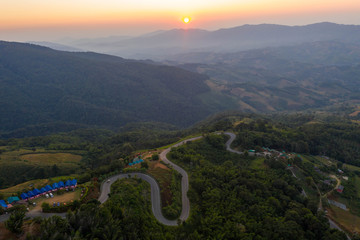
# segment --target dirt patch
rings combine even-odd
[[[161,168],[166,170],[170,170],[168,167],[163,164],[159,162],[157,162],[154,166],[154,168]]]
[[[335,207],[330,207],[332,208],[327,208],[328,212],[328,216],[342,228],[346,230],[346,231],[350,233],[354,233],[355,232],[360,233],[360,226],[356,223],[360,223],[360,217],[357,216],[352,214],[348,211],[345,211],[339,208]]]
[[[149,167],[148,173],[156,179],[159,184],[160,188],[162,205],[164,208],[172,203],[172,194],[170,188],[172,174],[170,170],[168,168],[166,169],[159,167],[151,169]]]
[[[4,223],[0,223],[0,240],[16,239],[18,239],[17,236],[5,228],[5,227]]]
[[[40,225],[32,222],[30,221],[24,221],[23,229],[23,233],[20,235],[19,236],[6,229],[5,225],[2,221],[0,224],[0,240],[8,240],[12,239],[25,240],[28,233],[32,235],[38,235],[38,234],[40,230]]]
[[[38,198],[33,202],[36,202],[37,206],[30,210],[32,211],[37,211],[41,210],[41,204],[45,202],[50,204],[51,207],[55,201],[56,204],[57,202],[64,203],[68,203],[75,200],[79,200],[80,196],[80,189],[78,189],[74,192],[67,192],[61,195],[57,195],[55,191],[54,196],[53,198],[45,198],[45,196],[43,196]]]
[[[349,116],[354,117],[360,114],[360,110],[358,111],[356,111],[350,114],[349,115]]]

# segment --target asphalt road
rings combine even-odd
[[[239,154],[243,154],[243,152],[237,151],[231,148],[231,145],[234,140],[235,140],[236,136],[234,133],[229,132],[225,132],[223,133],[227,135],[231,137],[230,138],[226,143],[226,150],[231,152]]]
[[[119,179],[131,177],[137,177],[142,179],[146,181],[150,184],[151,188],[151,196],[152,210],[155,217],[158,221],[165,225],[172,226],[177,226],[177,221],[175,220],[169,220],[165,218],[162,214],[161,209],[161,204],[160,189],[158,184],[154,178],[146,174],[140,173],[128,173],[124,174],[120,174],[110,177],[110,182],[104,181],[101,186],[100,190],[101,194],[98,200],[102,203],[106,202],[108,198],[108,194],[110,193],[110,187],[112,183]]]
[[[152,210],[155,217],[159,222],[165,225],[172,226],[177,226],[178,224],[177,220],[169,220],[165,218],[162,214],[161,209],[161,204],[160,189],[158,184],[155,179],[150,176],[146,174],[140,173],[128,173],[124,174],[120,174],[110,177],[110,182],[106,181],[103,182],[100,190],[101,194],[98,200],[102,203],[106,202],[108,198],[108,194],[110,193],[110,187],[112,183],[119,179],[126,178],[130,176],[132,177],[136,176],[146,181],[150,184],[151,188],[151,194]],[[203,137],[201,136],[188,139],[173,145],[162,152],[159,156],[162,161],[172,166],[173,169],[179,172],[182,176],[182,180],[181,184],[182,188],[182,211],[179,218],[182,222],[188,219],[190,211],[190,203],[187,194],[189,186],[188,177],[186,171],[177,165],[168,160],[166,156],[171,150],[171,148],[179,146],[187,142],[197,140]]]
[[[187,194],[189,188],[189,184],[188,175],[186,171],[177,165],[168,160],[166,156],[171,150],[171,148],[180,146],[181,145],[185,143],[190,141],[194,141],[202,138],[202,136],[198,136],[200,137],[196,137],[185,140],[174,145],[164,150],[159,156],[162,161],[172,166],[172,168],[179,172],[182,176],[181,186],[182,190],[182,211],[179,218],[181,221],[185,221],[189,217],[190,209],[190,203]]]
[[[111,189],[110,188],[112,183],[119,179],[131,177],[137,177],[142,179],[146,181],[150,184],[151,188],[151,194],[152,210],[155,217],[159,222],[165,225],[172,226],[178,226],[177,220],[169,220],[165,218],[162,214],[161,209],[161,202],[160,189],[158,184],[155,179],[148,175],[141,173],[127,173],[125,174],[120,174],[113,176],[104,181],[101,186],[100,190],[101,194],[97,201],[102,203],[106,202]],[[177,147],[185,143],[190,141],[194,141],[202,138],[201,136],[188,139],[173,145],[165,150],[159,155],[161,160],[170,165],[177,171],[182,175],[182,210],[179,220],[184,221],[188,219],[190,211],[190,203],[187,194],[189,187],[188,175],[185,170],[180,167],[167,159],[166,155],[170,152],[172,147]],[[46,218],[56,215],[63,217],[65,217],[67,213],[53,213],[31,212],[27,212],[26,217],[34,218],[38,216]],[[234,150],[230,147],[232,142],[235,140],[236,136],[234,133],[228,132],[223,133],[231,137],[226,143],[226,149],[231,152],[239,154],[243,154],[243,152],[238,151]],[[6,221],[9,218],[10,214],[0,215],[0,222]],[[329,219],[330,227],[343,231],[330,219]],[[108,183],[108,179],[111,179]]]

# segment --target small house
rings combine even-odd
[[[28,193],[23,193],[22,192],[21,197],[23,200],[26,200],[30,197],[26,194]]]
[[[336,190],[337,192],[342,193],[344,189],[344,186],[343,185],[339,185],[337,189]]]
[[[8,197],[7,200],[8,203],[11,204],[16,203],[14,202],[20,201],[19,197],[15,196],[11,196],[13,197]]]
[[[52,191],[52,187],[49,185],[47,185],[45,186],[46,192],[48,192]]]

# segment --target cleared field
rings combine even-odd
[[[360,173],[360,167],[359,167],[352,165],[347,164],[343,164],[343,167],[349,169],[351,171],[359,171]]]
[[[81,171],[81,166],[82,154],[85,152],[78,151],[70,152],[48,151],[40,148],[36,149],[20,149],[16,150],[7,148],[0,155],[0,188],[6,188],[34,179],[44,179],[49,177],[74,174]]]
[[[21,155],[20,158],[21,160],[28,161],[29,164],[42,165],[64,164],[75,164],[80,162],[82,158],[82,156],[68,153],[34,153],[36,154],[31,154]]]
[[[357,195],[360,199],[360,177],[356,176],[355,179],[355,185],[357,193]]]
[[[36,202],[37,205],[33,208],[30,210],[40,210],[41,208],[42,203],[47,202],[45,203],[49,203],[52,206],[54,202],[57,203],[57,202],[64,203],[70,203],[71,201],[78,200],[80,199],[81,189],[77,188],[73,193],[73,191],[65,192],[64,194],[60,195],[57,194],[57,192],[53,192],[54,197],[52,198],[45,198],[44,196],[34,199],[33,202]]]
[[[255,160],[251,161],[250,166],[251,168],[256,169],[262,169],[266,168],[266,165],[264,163],[265,159],[263,158],[256,158]]]
[[[348,211],[345,211],[339,208],[335,207],[332,206],[332,207],[328,209],[328,213],[331,218],[349,232],[351,233],[355,231],[358,232],[360,232],[360,217],[357,216],[352,214]]]
[[[161,192],[162,207],[163,206],[164,207],[171,203],[172,194],[170,188],[171,181],[172,177],[172,173],[171,170],[164,165],[160,163],[160,161],[149,162],[149,168],[147,172],[147,173],[151,175],[156,179],[159,184]]]

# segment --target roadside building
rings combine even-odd
[[[17,203],[15,202],[20,201],[19,197],[15,196],[11,196],[13,197],[8,197],[7,200],[8,203],[10,204]]]
[[[342,193],[344,189],[344,186],[343,185],[339,185],[337,189],[336,190],[337,192]]]

